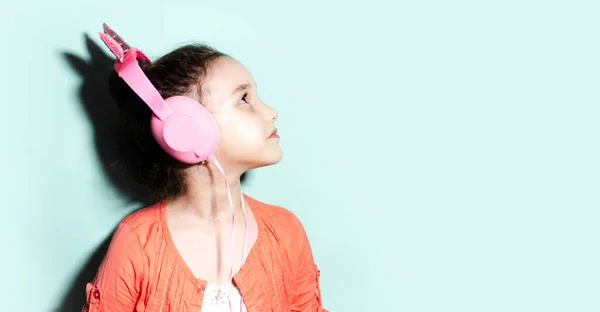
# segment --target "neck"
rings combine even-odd
[[[178,209],[191,217],[204,221],[216,221],[231,218],[231,207],[227,185],[228,182],[233,207],[236,212],[241,211],[241,185],[240,181],[241,173],[234,173],[226,167],[223,167],[227,182],[216,164],[212,162],[207,163],[190,168],[186,174],[187,184],[187,188],[186,193],[174,200],[170,205]]]

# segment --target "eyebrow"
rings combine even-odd
[[[245,83],[236,87],[232,94],[233,95],[234,95],[242,91],[245,91],[251,88],[253,86],[249,83]]]

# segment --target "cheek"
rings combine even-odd
[[[251,129],[252,128],[245,128],[248,130],[242,130],[237,132],[234,139],[239,146],[253,146],[262,145],[264,141],[263,137],[262,132],[255,128]]]
[[[258,118],[251,118],[247,116],[243,116],[246,118],[237,118],[222,128],[222,142],[232,148],[240,147],[245,149],[253,147],[253,146],[260,147],[265,144],[266,136],[263,122]]]

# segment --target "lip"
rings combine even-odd
[[[277,129],[275,129],[268,138],[279,138],[279,135],[277,133]]]

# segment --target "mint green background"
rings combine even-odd
[[[2,103],[1,118],[2,235],[0,311],[53,311],[87,260],[123,216],[138,206],[120,197],[104,175],[94,148],[93,129],[77,97],[82,78],[68,65],[62,53],[69,52],[87,60],[84,33],[100,44],[96,35],[104,21],[154,58],[185,42],[206,41],[242,61],[254,74],[264,100],[279,110],[284,160],[278,165],[251,173],[245,190],[258,199],[290,208],[301,218],[309,234],[322,275],[322,289],[326,308],[338,311],[487,311],[600,311],[600,255],[598,247],[600,213],[599,82],[600,64],[598,1],[359,1],[296,2],[258,1],[44,1],[7,2],[0,11],[2,34],[0,58]]]

